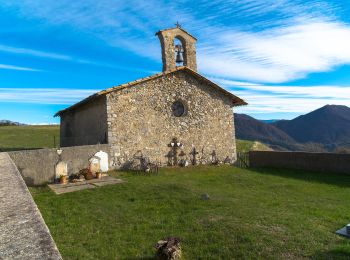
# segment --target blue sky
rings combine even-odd
[[[160,45],[154,33],[161,29],[172,27],[178,20],[185,29],[197,38],[197,59],[199,72],[228,90],[248,101],[249,106],[237,108],[236,112],[249,114],[260,119],[292,118],[328,104],[340,104],[350,106],[350,4],[340,0],[258,0],[166,1],[158,0],[136,1],[88,0],[82,1],[20,0],[0,1],[0,118],[29,123],[58,123],[60,119],[52,117],[55,112],[72,104],[97,91],[161,71]]]

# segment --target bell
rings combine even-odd
[[[181,51],[177,51],[176,59],[176,63],[183,63],[184,62],[182,52]]]

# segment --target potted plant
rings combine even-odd
[[[90,169],[88,168],[87,168],[80,170],[80,171],[79,173],[84,176],[86,180],[90,180],[94,178],[94,177]]]
[[[102,178],[102,173],[100,172],[96,172],[96,178],[98,179]]]
[[[59,179],[59,183],[62,184],[66,184],[67,182],[67,176],[65,175],[60,175]]]

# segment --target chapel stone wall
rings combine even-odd
[[[184,146],[179,152],[183,150],[186,159],[191,160],[190,153],[194,147],[199,152],[197,156],[198,162],[207,163],[211,161],[213,150],[217,155],[218,159],[222,161],[228,156],[232,162],[236,160],[235,145],[233,112],[231,107],[232,103],[231,99],[212,87],[198,80],[187,72],[179,71],[155,79],[140,83],[137,85],[107,94],[107,108],[108,138],[111,149],[112,164],[116,167],[126,167],[131,164],[135,155],[141,153],[153,162],[158,162],[165,166],[169,161],[168,153],[172,150],[168,145],[175,136]],[[176,101],[180,101],[186,106],[186,114],[180,117],[173,116],[172,104]]]
[[[107,143],[107,122],[106,99],[104,95],[99,98],[97,98],[91,102],[89,102],[73,110],[65,112],[61,116],[60,139],[61,147],[84,145],[102,144]]]

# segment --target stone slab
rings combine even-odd
[[[86,189],[90,189],[107,185],[111,185],[125,182],[121,179],[117,179],[113,177],[109,176],[105,176],[100,179],[95,179],[83,181],[82,182],[63,184],[52,184],[48,185],[50,189],[54,191],[56,195],[72,192]]]
[[[74,186],[64,187],[56,185],[51,185],[51,187],[50,187],[57,195],[66,193],[78,191],[82,190],[95,188],[95,186],[90,184],[84,184],[82,185],[78,185]]]
[[[62,258],[38,209],[17,168],[7,153],[0,153],[0,259],[51,259],[62,259]]]
[[[350,239],[350,234],[348,233],[347,232],[346,226],[336,231],[336,233],[349,239]]]
[[[116,180],[107,181],[103,182],[94,183],[92,184],[99,187],[107,185],[111,185],[121,183],[125,182],[124,181],[120,179],[118,179]]]

